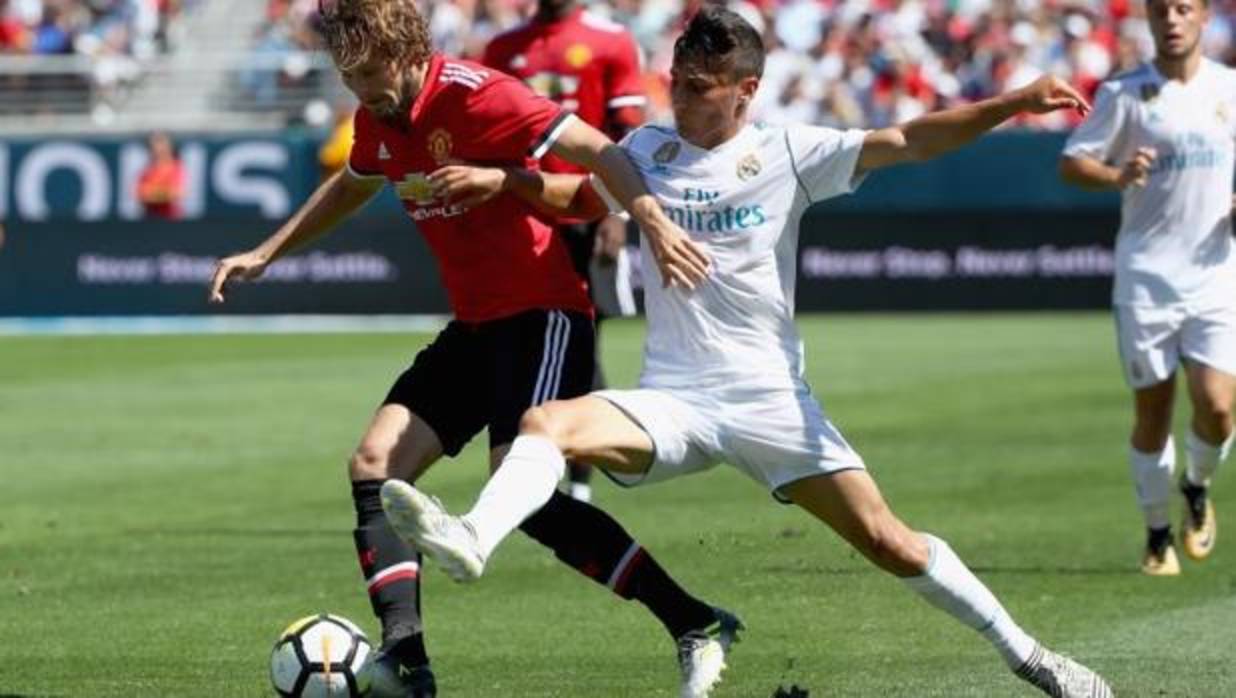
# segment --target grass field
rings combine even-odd
[[[278,631],[295,617],[322,609],[342,613],[376,634],[354,557],[344,463],[375,403],[426,336],[323,335],[58,338],[0,338],[0,698],[195,697],[229,698],[267,695],[267,653]],[[1142,536],[1124,460],[1130,405],[1119,375],[1108,315],[815,317],[802,320],[812,383],[832,417],[866,458],[896,510],[913,525],[944,537],[992,587],[1026,628],[1057,648],[1084,659],[1109,676],[1118,696],[1236,697],[1236,533],[1229,526],[1213,559],[1172,580],[1149,580],[1134,572]],[[700,477],[628,493],[600,482],[597,499],[691,588],[742,615],[750,630],[733,655],[719,698],[767,698],[779,684],[806,686],[813,696],[1037,696],[1010,676],[984,642],[861,561],[826,530],[724,467]],[[497,554],[481,584],[457,587],[435,569],[427,572],[425,601],[429,643],[443,697],[675,697],[674,649],[650,615],[574,575],[519,535]],[[475,443],[458,461],[442,463],[423,483],[455,509],[469,502],[484,477],[483,450]],[[615,385],[632,385],[638,371],[641,324],[608,325],[605,358]],[[1236,472],[1223,473],[1216,492],[1221,516],[1236,511]]]

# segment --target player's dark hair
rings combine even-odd
[[[749,77],[761,78],[764,66],[765,48],[761,37],[755,28],[738,14],[716,4],[706,3],[698,10],[674,45],[674,64],[681,66],[699,67],[711,74],[725,75],[734,81]]]
[[[378,58],[400,61],[409,65],[417,65],[426,62],[433,51],[427,23],[413,0],[319,0],[322,32],[328,47],[340,69],[349,70],[371,59]]]

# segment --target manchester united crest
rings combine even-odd
[[[591,62],[593,56],[592,51],[587,44],[577,43],[569,47],[566,52],[564,57],[568,65],[575,69],[580,69],[587,65]]]
[[[443,163],[450,158],[452,147],[452,139],[450,134],[446,129],[438,128],[430,133],[427,140],[429,153],[432,158],[439,164]]]
[[[745,181],[749,180],[757,176],[762,171],[762,165],[755,153],[749,153],[738,161],[736,173],[740,180]]]
[[[676,159],[681,150],[681,143],[677,141],[667,141],[660,146],[653,154],[653,160],[657,163],[663,165],[667,164]]]

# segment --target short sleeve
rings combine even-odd
[[[643,87],[638,49],[630,33],[623,32],[616,37],[612,59],[605,75],[606,82],[605,89],[606,108],[610,110],[634,107],[643,109],[647,103]]]
[[[863,176],[856,176],[857,165],[867,131],[859,129],[842,130],[804,125],[792,125],[785,128],[784,137],[796,181],[813,203],[854,191],[861,183]]]
[[[371,115],[362,107],[357,110],[353,118],[353,134],[351,150],[348,156],[346,168],[349,174],[358,179],[373,179],[384,178],[380,164],[380,152],[381,144]]]
[[[1121,146],[1125,122],[1120,105],[1119,92],[1119,82],[1109,82],[1102,85],[1096,95],[1092,111],[1073,133],[1065,144],[1063,155],[1070,157],[1086,157],[1106,162],[1115,158]]]
[[[502,73],[496,75],[472,93],[467,106],[468,119],[479,129],[479,139],[483,146],[496,159],[521,159],[528,155],[538,160],[545,155],[573,118],[571,114],[549,99],[537,95],[523,83]]]

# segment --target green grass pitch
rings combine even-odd
[[[267,695],[267,651],[284,624],[311,611],[341,612],[376,634],[351,544],[352,513],[343,465],[378,399],[427,336],[330,335],[49,338],[0,338],[0,698],[231,698]],[[1025,627],[1051,645],[1090,663],[1110,678],[1118,696],[1236,697],[1236,472],[1221,472],[1216,494],[1222,527],[1218,552],[1205,565],[1188,562],[1180,579],[1147,579],[1135,572],[1142,534],[1124,459],[1131,408],[1116,362],[1111,322],[1106,314],[815,316],[800,321],[808,348],[809,378],[829,414],[866,459],[895,509],[914,526],[941,535],[983,577]],[[805,686],[812,696],[985,697],[1037,695],[1010,677],[986,643],[869,566],[820,525],[723,466],[703,476],[629,492],[599,482],[597,499],[697,594],[741,613],[750,631],[733,653],[718,698],[767,698],[779,684]],[[677,676],[672,644],[642,607],[617,600],[518,535],[498,552],[481,584],[457,587],[434,568],[426,572],[427,637],[443,697],[675,697]],[[443,461],[423,483],[455,509],[468,504],[484,478],[484,451],[478,442],[456,461]],[[632,386],[638,370],[642,324],[610,323],[603,336],[611,379],[617,386]]]

